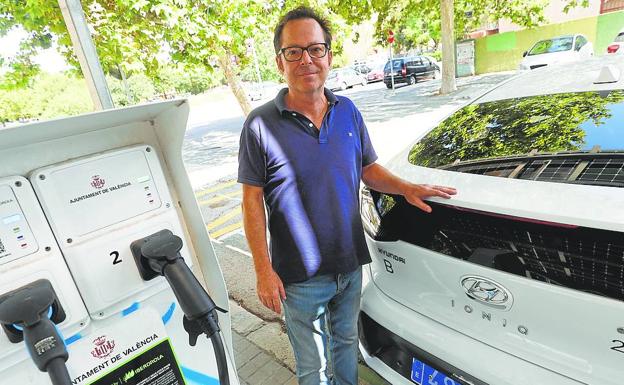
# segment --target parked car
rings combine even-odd
[[[392,75],[394,78],[394,83],[406,83],[410,85],[415,84],[418,80],[426,78],[436,78],[436,68],[432,62],[425,57],[419,56],[415,56],[411,57],[403,57],[390,60],[384,65],[384,81],[388,89],[392,87]]]
[[[364,63],[358,63],[360,64],[356,64],[351,67],[352,68],[359,74],[363,75],[367,75],[371,70],[370,66],[368,64]]]
[[[367,82],[365,76],[359,74],[351,68],[342,68],[338,69],[331,70],[327,78],[324,86],[333,91],[336,90],[344,90],[352,87],[355,85],[366,85]]]
[[[610,54],[623,55],[624,53],[624,30],[621,30],[615,38],[613,42],[607,47],[607,53]]]
[[[567,65],[565,72],[555,66],[522,73],[465,105],[426,133],[423,138],[405,149],[385,166],[409,182],[453,186],[459,191],[452,199],[428,198],[432,213],[426,213],[408,203],[403,197],[364,189],[361,202],[361,213],[372,261],[364,270],[368,281],[363,289],[360,320],[360,349],[366,364],[394,385],[579,385],[584,384],[621,385],[624,374],[624,171],[624,75],[624,60],[605,56]]]
[[[385,63],[379,63],[381,64],[374,65],[368,73],[367,75],[367,79],[368,83],[370,83],[384,80],[384,69]]]
[[[577,34],[575,35],[567,35],[539,41],[532,46],[529,50],[523,53],[523,58],[519,66],[519,70],[530,70],[550,65],[568,63],[578,61],[585,60],[593,56],[593,46],[584,35]]]
[[[435,69],[438,71],[438,75],[441,71],[442,67],[442,63],[440,62],[432,56],[424,55],[422,56],[425,57],[430,60],[433,64]]]

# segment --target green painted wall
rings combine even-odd
[[[579,33],[584,34],[593,43],[595,55],[601,55],[606,52],[606,48],[613,40],[619,31],[624,28],[624,10],[594,17],[586,18],[563,23],[547,25],[532,29],[497,34],[477,39],[475,43],[475,68],[477,74],[518,69],[517,68],[522,58],[522,53],[530,48],[537,41],[561,35]]]

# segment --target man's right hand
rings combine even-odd
[[[264,272],[256,274],[257,282],[257,290],[258,296],[263,305],[279,314],[281,313],[281,300],[285,300],[286,296],[282,281],[276,273],[272,269],[268,269]]]

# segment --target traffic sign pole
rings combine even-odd
[[[394,42],[394,34],[392,30],[389,30],[388,34],[388,38],[390,54],[390,66],[391,82],[393,91],[395,89],[394,74],[394,67],[393,58],[392,45]]]

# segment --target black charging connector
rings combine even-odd
[[[55,324],[59,324],[63,322],[66,318],[66,314],[57,297],[53,289],[54,300],[51,306],[49,307],[47,315],[50,320]],[[21,343],[24,339],[23,328],[18,325],[14,324],[9,324],[1,323],[0,327],[5,333],[11,343]]]
[[[69,357],[64,341],[55,324],[65,319],[65,313],[49,280],[41,279],[0,296],[0,323],[12,343],[24,341],[31,358],[39,370],[48,372],[53,385],[70,385],[71,381],[65,363]]]
[[[159,275],[165,276],[184,314],[183,325],[189,336],[189,345],[195,346],[198,336],[204,333],[212,341],[218,366],[220,385],[229,385],[229,378],[227,370],[227,362],[221,337],[216,310],[226,312],[217,307],[184,261],[180,253],[183,246],[183,240],[166,229],[135,241],[130,245],[139,273],[144,280],[150,280]]]

